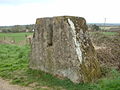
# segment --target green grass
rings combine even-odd
[[[107,77],[105,77],[99,80],[95,83],[91,83],[82,84],[84,83],[78,84],[73,84],[70,80],[66,79],[65,80],[61,80],[49,74],[45,73],[41,71],[29,69],[29,57],[30,47],[28,46],[20,46],[10,45],[0,44],[0,77],[4,78],[5,79],[10,79],[13,81],[10,83],[26,86],[30,86],[34,87],[35,90],[120,90],[120,74],[119,72],[115,70],[111,70],[107,75]],[[46,89],[42,87],[47,87],[47,89]]]
[[[97,33],[102,34],[106,36],[111,36],[119,34],[116,32],[90,32],[90,34],[96,34]]]
[[[6,39],[15,40],[17,42],[24,40],[25,40],[25,36],[28,35],[26,36],[31,35],[33,34],[31,33],[0,33],[0,39]]]
[[[115,32],[101,32],[102,34],[107,35],[115,35],[119,33]]]

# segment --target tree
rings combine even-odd
[[[12,27],[13,32],[19,32],[23,30],[22,27],[23,26],[17,25],[16,25]]]
[[[98,26],[95,24],[91,26],[91,29],[94,31],[99,31],[100,30],[99,26]]]

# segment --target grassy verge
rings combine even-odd
[[[70,80],[64,79],[66,80],[61,80],[52,76],[52,75],[36,70],[33,70],[29,69],[28,65],[29,61],[29,57],[28,56],[30,51],[30,47],[28,46],[20,46],[10,45],[0,44],[0,77],[1,77],[5,79],[9,79],[13,81],[10,83],[17,84],[25,86],[30,86],[34,88],[36,90],[120,90],[120,74],[119,72],[115,70],[111,70],[108,74],[105,75],[108,77],[105,77],[99,80],[95,83],[77,84],[73,84]]]

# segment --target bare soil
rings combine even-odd
[[[119,68],[120,70],[120,34],[112,35],[106,35],[99,33],[94,33],[96,34],[91,35],[91,39],[95,48],[97,55],[99,61],[102,66],[112,67]]]
[[[0,90],[31,90],[33,89],[29,87],[25,87],[16,85],[11,85],[9,81],[4,80],[0,78]]]

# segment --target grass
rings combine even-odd
[[[101,32],[102,34],[107,35],[115,35],[119,33],[115,32]]]
[[[30,69],[29,66],[29,57],[30,47],[28,46],[22,46],[10,45],[0,44],[0,77],[4,78],[5,79],[9,79],[13,81],[11,83],[20,85],[25,86],[30,86],[34,88],[36,90],[120,90],[120,74],[119,72],[115,70],[111,70],[107,75],[106,73],[106,77],[102,78],[95,83],[91,83],[82,84],[84,83],[79,84],[75,84],[71,82],[71,81],[67,79],[63,80],[61,80],[47,73],[41,72],[43,71],[34,70]]]
[[[118,34],[117,32],[90,32],[90,34],[96,34],[97,33],[102,34],[106,36],[110,36]]]
[[[28,35],[26,36],[31,35],[33,34],[31,33],[0,33],[0,39],[4,40],[3,39],[7,40],[5,39],[9,40],[7,39],[11,40],[15,40],[15,42],[19,42],[23,40],[25,40],[25,36]]]

